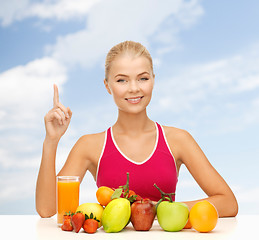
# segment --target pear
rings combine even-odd
[[[102,215],[102,223],[104,231],[108,233],[115,232],[119,232],[126,226],[129,221],[131,214],[131,212],[130,201],[124,198],[117,198],[119,199],[114,199],[110,202],[108,204],[105,208]]]

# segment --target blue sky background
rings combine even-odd
[[[259,214],[259,179],[258,175],[259,163],[259,19],[259,2],[254,0],[246,1],[202,1],[196,0],[154,1],[134,0],[130,1],[78,0],[47,0],[43,1],[21,0],[0,0],[0,177],[0,214],[36,214],[34,200],[36,180],[41,158],[41,153],[45,132],[43,117],[52,107],[53,83],[57,83],[60,89],[60,101],[73,110],[73,117],[69,128],[59,145],[57,156],[57,171],[62,167],[70,150],[79,137],[85,134],[103,131],[115,122],[117,115],[116,107],[103,85],[105,55],[113,45],[125,40],[139,41],[147,47],[153,57],[156,80],[154,93],[148,112],[152,119],[164,125],[174,126],[188,130],[199,144],[211,162],[232,188],[238,200],[241,214]],[[206,197],[185,167],[181,167],[176,196],[177,201],[191,200]],[[81,186],[80,202],[96,202],[95,193],[97,186],[88,172]]]

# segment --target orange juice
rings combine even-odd
[[[63,223],[63,215],[67,212],[75,212],[79,204],[79,188],[80,186],[79,177],[67,176],[58,176],[57,179],[57,221],[59,225]]]

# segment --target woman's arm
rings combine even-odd
[[[183,130],[178,130],[177,137],[177,150],[178,160],[186,166],[189,171],[203,191],[207,194],[208,198],[205,199],[209,201],[217,208],[220,217],[229,217],[236,216],[238,212],[238,206],[237,201],[232,191],[228,185],[221,176],[210,163],[203,152],[199,146],[193,138],[189,133]],[[184,202],[188,205],[189,209],[197,202],[201,200],[195,200],[197,201],[192,201]]]
[[[49,217],[53,216],[56,212],[56,172],[55,163],[56,153],[58,142],[52,142],[51,140],[45,139],[43,145],[41,165],[40,166],[36,187],[36,209],[38,213],[41,217]]]
[[[44,122],[45,120],[46,136],[43,144],[42,157],[36,187],[36,209],[40,216],[45,217],[50,217],[56,213],[56,171],[55,164],[56,154],[58,143],[60,139],[66,131],[69,125],[72,115],[71,109],[64,107],[59,101],[58,87],[54,84],[54,89],[53,108],[45,115]]]

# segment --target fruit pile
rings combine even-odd
[[[85,203],[80,205],[74,214],[68,214],[64,215],[63,222],[61,229],[65,231],[74,231],[78,233],[82,227],[86,233],[95,233],[99,227],[103,226],[104,231],[108,233],[121,231],[131,222],[136,231],[147,231],[151,229],[156,215],[159,224],[162,229],[166,231],[175,232],[184,229],[193,228],[199,232],[208,232],[214,229],[217,223],[218,215],[216,208],[210,202],[205,200],[197,203],[190,210],[186,204],[172,201],[172,196],[175,193],[164,193],[155,183],[154,186],[161,192],[161,200],[155,205],[150,199],[144,198],[144,199],[131,190],[129,190],[129,173],[127,173],[127,181],[125,185],[115,189],[104,186],[97,189],[96,196],[99,203]]]

